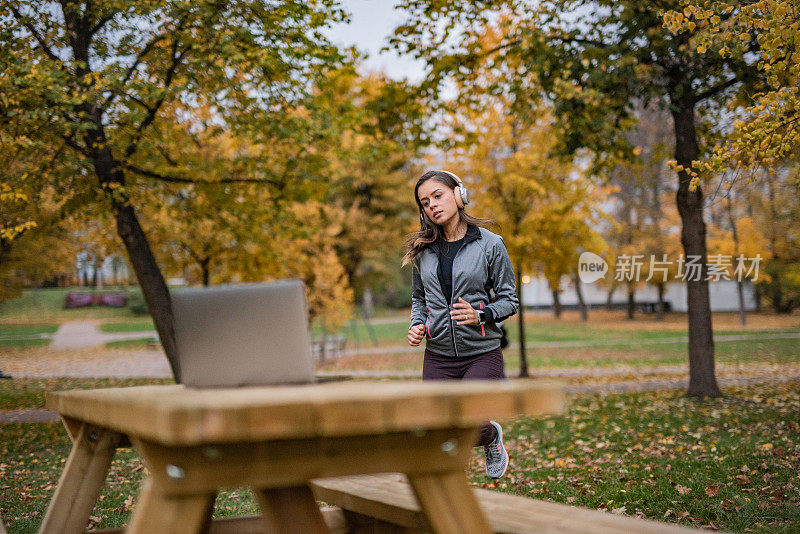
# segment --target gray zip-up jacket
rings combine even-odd
[[[462,246],[456,253],[453,261],[452,284],[452,295],[444,295],[442,288],[438,247],[428,245],[412,261],[413,283],[411,325],[424,324],[426,345],[429,350],[438,355],[459,358],[471,357],[499,348],[502,334],[496,323],[518,312],[519,303],[516,291],[516,281],[511,262],[502,237],[486,229],[470,223]],[[457,325],[451,318],[449,305],[457,303],[460,296],[475,309],[483,309],[487,316],[486,324]],[[494,293],[494,299],[490,298],[490,292]]]

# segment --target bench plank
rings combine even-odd
[[[211,389],[188,388],[181,385],[164,385],[53,392],[47,393],[47,406],[69,420],[74,419],[166,445],[180,446],[304,438],[352,436],[406,431],[479,427],[487,420],[524,414],[531,415],[563,413],[565,401],[563,383],[542,380],[499,382],[474,380],[437,384],[416,381],[366,382],[333,382],[313,384]]]
[[[556,503],[538,500],[484,489],[476,489],[475,494],[494,532],[506,534],[536,533],[570,533],[581,534],[589,531],[600,534],[638,534],[642,533],[661,534],[690,534],[698,530],[676,525],[623,516]],[[401,525],[407,528],[431,531],[430,527],[405,476],[397,473],[375,475],[364,475],[312,480],[311,487],[317,499],[355,513],[374,517],[387,522]]]

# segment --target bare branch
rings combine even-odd
[[[522,39],[517,39],[497,46],[485,51],[478,55],[478,57],[483,57],[487,56],[504,49],[522,44]]]
[[[167,37],[164,35],[157,35],[147,43],[147,44],[140,52],[133,63],[129,68],[119,85],[122,90],[135,71],[138,66],[146,55],[161,41]],[[101,110],[104,109],[113,102],[113,100],[121,93],[113,92],[100,107]],[[139,101],[137,101],[149,110],[151,108]]]
[[[127,164],[124,168],[142,176],[170,183],[183,183],[206,184],[235,183],[263,183],[271,185],[280,189],[284,184],[273,180],[253,178],[224,178],[217,180],[197,180],[188,178],[165,175],[133,165]]]
[[[42,50],[52,61],[60,63],[62,60],[54,53],[52,51],[46,42],[33,25],[26,21],[25,18],[12,2],[10,8],[16,20],[28,29],[28,30],[36,40]]]
[[[87,157],[92,157],[89,151],[87,148],[80,145],[71,138],[66,136],[62,136],[66,145]]]
[[[113,11],[107,15],[99,20],[90,30],[89,34],[92,36],[100,30],[107,23],[114,18],[119,11]]]
[[[129,159],[134,154],[138,147],[138,143],[141,138],[143,132],[155,119],[158,112],[165,100],[167,92],[172,83],[177,68],[183,57],[190,49],[191,45],[186,47],[177,54],[178,50],[179,39],[176,38],[172,46],[172,61],[166,73],[164,81],[164,92],[158,100],[150,109],[147,115],[138,126],[134,137],[128,145],[125,151],[125,159]]]
[[[740,81],[735,75],[734,77],[714,86],[703,92],[698,94],[694,98],[694,103],[699,102],[716,94],[732,86]]]

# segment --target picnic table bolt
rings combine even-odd
[[[449,439],[441,444],[441,450],[446,454],[451,456],[455,456],[458,452],[458,445],[456,439]]]
[[[88,436],[88,440],[91,442],[96,442],[99,438],[99,434],[97,430],[91,430]]]
[[[167,474],[170,478],[178,480],[185,478],[185,473],[183,469],[175,465],[171,464],[167,464],[166,469]]]
[[[427,433],[426,429],[420,428],[416,428],[412,430],[412,435],[416,437],[424,437]]]
[[[204,449],[204,456],[209,459],[213,460],[219,458],[221,454],[219,449],[216,447],[208,447]]]

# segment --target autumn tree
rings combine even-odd
[[[533,3],[508,0],[461,2],[404,1],[400,5],[410,13],[407,21],[396,29],[391,42],[400,50],[425,58],[431,68],[422,88],[430,98],[435,99],[442,81],[453,78],[469,81],[484,66],[518,65],[498,88],[537,101],[544,95],[554,103],[562,149],[569,153],[581,147],[591,147],[600,162],[625,146],[624,134],[631,121],[634,100],[656,101],[667,107],[672,115],[675,144],[672,151],[678,168],[676,200],[682,222],[682,243],[686,256],[699,256],[703,266],[706,262],[706,243],[702,188],[690,188],[692,166],[700,154],[697,124],[697,112],[728,99],[734,90],[754,89],[758,73],[745,52],[755,52],[758,44],[752,38],[745,47],[726,56],[699,51],[690,44],[695,35],[691,29],[676,35],[663,27],[662,12],[682,7],[678,0],[664,3],[624,1],[555,0]],[[688,312],[690,384],[689,396],[720,396],[714,370],[714,348],[707,280],[688,281]],[[489,23],[501,28],[503,40],[488,48],[480,37]]]
[[[331,182],[325,197],[341,217],[338,223],[341,230],[334,242],[334,247],[356,294],[362,294],[365,288],[383,285],[396,278],[400,250],[407,225],[417,220],[408,184],[419,149],[426,141],[422,137],[421,123],[427,118],[412,97],[413,87],[390,79],[381,73],[372,73],[362,76],[343,70],[326,80],[317,101],[339,110],[339,117],[345,123],[341,133],[326,146],[325,158],[329,163]]]
[[[74,193],[71,189],[82,169],[71,162],[59,165],[54,162],[63,154],[49,146],[28,137],[17,122],[0,123],[0,300],[17,295],[22,287],[50,277],[53,272],[71,273],[73,260],[69,253],[74,250],[75,241],[68,228],[76,201],[83,202],[87,200]],[[10,79],[0,75],[0,87],[6,89]],[[0,99],[15,98],[13,94],[0,90]]]
[[[757,287],[776,313],[791,313],[800,306],[800,237],[796,232],[797,222],[800,218],[800,187],[793,175],[793,170],[782,171],[769,178],[763,176],[746,187],[740,187],[736,193],[744,200],[736,213],[752,217],[757,231],[765,236],[767,251],[766,260],[761,266]]]
[[[697,185],[734,169],[733,178],[756,179],[762,170],[770,175],[785,169],[785,160],[797,160],[800,149],[800,65],[796,59],[800,26],[800,3],[796,0],[758,0],[750,2],[725,2],[700,0],[666,12],[663,17],[667,27],[681,37],[691,50],[704,57],[716,57],[720,61],[727,61],[757,51],[752,55],[763,85],[750,99],[731,99],[726,106],[734,121],[721,121],[721,138],[706,157],[695,166]],[[794,179],[800,178],[794,170]]]
[[[635,308],[635,291],[651,283],[658,291],[656,310],[658,320],[663,319],[665,287],[670,275],[676,274],[673,262],[679,252],[678,248],[670,246],[670,228],[666,225],[664,193],[673,191],[670,185],[672,175],[667,163],[669,156],[669,147],[672,143],[671,116],[656,105],[645,106],[639,101],[635,107],[636,122],[629,129],[625,137],[632,150],[604,172],[608,183],[613,186],[611,212],[616,224],[604,234],[611,248],[609,260],[616,266],[620,260],[624,264],[637,263],[641,272],[639,276],[631,276],[633,272],[628,271],[605,282],[611,294],[618,287],[626,287],[628,291],[627,315],[633,320]]]
[[[552,119],[544,108],[539,110],[537,120],[528,124],[511,112],[511,106],[498,97],[477,116],[461,115],[465,121],[456,126],[473,132],[478,141],[463,148],[463,157],[452,156],[454,167],[460,169],[474,191],[476,215],[493,219],[499,225],[517,276],[517,293],[522,303],[523,273],[543,272],[557,300],[562,277],[577,275],[577,257],[582,250],[602,251],[603,244],[595,227],[600,217],[598,203],[607,193],[593,183],[575,163],[554,158],[551,151],[553,142]],[[517,313],[520,354],[520,376],[528,376],[525,337],[524,307]]]
[[[93,172],[79,185],[103,194],[115,219],[117,231],[127,251],[175,376],[179,381],[169,292],[135,208],[130,201],[130,190],[156,181],[189,183],[203,177],[181,172],[187,169],[171,165],[165,157],[155,160],[142,158],[142,148],[158,142],[149,136],[166,107],[176,102],[214,106],[218,122],[251,134],[258,139],[305,145],[310,137],[301,118],[286,115],[303,98],[316,76],[344,59],[337,49],[329,45],[319,30],[327,24],[341,20],[344,14],[329,0],[310,2],[176,2],[123,3],[100,0],[81,3],[4,0],[0,4],[0,18],[4,28],[0,36],[0,63],[16,90],[2,101],[2,118],[22,122],[30,137],[46,138],[69,148]],[[226,181],[255,181],[278,189],[299,178],[292,173],[278,174],[268,160],[250,157],[251,174],[227,176]]]
[[[711,206],[712,218],[709,237],[709,257],[717,266],[714,270],[724,273],[719,280],[731,280],[736,282],[740,321],[743,327],[746,323],[744,285],[745,281],[757,282],[759,277],[763,280],[764,274],[762,266],[757,274],[751,267],[754,258],[759,258],[758,262],[770,260],[771,256],[768,246],[768,242],[763,230],[757,224],[752,214],[748,214],[749,208],[741,199],[740,191],[729,190]]]

